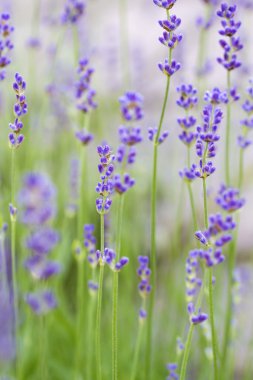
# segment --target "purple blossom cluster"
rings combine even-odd
[[[0,16],[0,81],[4,80],[6,75],[6,73],[5,69],[11,62],[10,58],[9,57],[9,53],[13,48],[14,47],[10,38],[10,37],[14,30],[14,27],[10,25],[10,15],[7,13],[2,13]]]
[[[150,278],[151,273],[151,269],[149,267],[149,257],[147,256],[139,256],[138,259],[139,263],[139,267],[137,271],[137,273],[140,279],[140,282],[138,286],[139,292],[141,297],[145,300],[145,299],[151,291]],[[145,319],[147,317],[147,313],[144,306],[140,309],[139,314],[139,316],[141,320]]]
[[[166,367],[169,372],[169,374],[166,378],[166,380],[177,380],[179,379],[179,375],[177,374],[178,364],[174,363],[168,363]]]
[[[174,15],[170,15],[172,16],[168,16],[167,20],[159,20],[159,25],[163,28],[163,33],[161,37],[159,37],[159,41],[165,46],[169,49],[169,60],[167,57],[163,63],[159,63],[158,66],[161,71],[167,76],[170,77],[176,73],[181,67],[180,63],[173,59],[172,58],[172,50],[177,47],[177,45],[182,41],[183,35],[175,33],[176,29],[181,25],[181,19]],[[167,1],[153,1],[157,5],[163,7],[166,9],[170,9],[175,3],[175,1],[171,2]]]
[[[247,89],[247,98],[244,102],[242,106],[243,111],[245,112],[246,116],[241,122],[242,128],[242,135],[238,135],[238,144],[241,149],[245,149],[250,145],[252,144],[252,140],[248,139],[248,134],[251,129],[253,129],[253,116],[252,118],[253,110],[253,79],[249,80],[249,86]]]
[[[21,134],[21,131],[23,127],[23,122],[22,124],[21,117],[24,116],[27,112],[27,106],[25,92],[26,87],[26,83],[23,78],[20,74],[16,73],[15,76],[15,81],[13,84],[13,89],[15,92],[17,101],[14,106],[14,111],[15,119],[14,123],[9,123],[9,126],[12,131],[9,135],[9,144],[11,149],[15,149],[19,147],[22,142],[23,142],[24,138],[23,134]]]
[[[97,152],[100,158],[100,162],[98,166],[98,170],[101,175],[100,177],[101,181],[97,184],[96,188],[96,192],[99,194],[99,198],[96,199],[96,209],[99,214],[106,214],[109,210],[111,206],[112,202],[111,195],[114,189],[113,184],[114,163],[115,157],[107,144],[103,146],[97,146]]]
[[[120,144],[117,151],[117,162],[123,166],[127,164],[134,164],[136,157],[136,151],[135,146],[141,142],[142,142],[141,127],[134,125],[132,123],[139,122],[143,117],[143,99],[142,95],[136,92],[127,92],[123,95],[119,99],[121,110],[121,114],[124,121],[132,124],[128,126],[122,125],[119,128],[119,136]]]
[[[64,11],[61,17],[61,22],[64,24],[74,24],[78,22],[78,21],[84,13],[85,9],[85,4],[83,1],[77,0],[67,0]]]
[[[41,281],[47,280],[60,272],[61,267],[58,262],[48,259],[49,255],[59,241],[59,234],[46,224],[55,216],[56,210],[56,191],[50,179],[42,173],[29,173],[24,177],[23,184],[23,188],[20,190],[18,198],[21,209],[21,221],[34,229],[26,239],[26,248],[32,252],[32,255],[25,260],[24,265],[34,279]],[[40,290],[37,292],[29,293],[25,296],[25,300],[36,314],[44,314],[56,306],[56,300],[54,294],[48,290]]]
[[[182,128],[182,132],[179,134],[179,138],[185,145],[189,147],[195,142],[197,135],[196,131],[191,130],[194,129],[197,119],[193,115],[189,115],[189,111],[193,109],[197,105],[198,101],[197,90],[191,84],[187,85],[183,84],[176,89],[179,94],[179,98],[177,101],[177,105],[185,110],[185,116],[177,119],[178,124]]]
[[[225,211],[229,213],[232,213],[238,210],[243,207],[245,203],[245,199],[244,198],[240,198],[240,192],[238,189],[230,187],[226,187],[225,185],[222,185],[220,189],[216,198],[216,203]]]
[[[89,67],[89,60],[86,58],[84,58],[79,61],[79,66],[77,72],[79,76],[79,80],[76,84],[76,98],[78,103],[77,105],[78,109],[86,113],[93,109],[95,109],[97,106],[93,99],[96,94],[96,93],[91,87],[91,79],[94,72],[93,68]]]
[[[217,60],[226,70],[230,71],[235,69],[241,66],[241,62],[237,59],[237,52],[243,48],[243,45],[240,40],[240,37],[237,37],[237,32],[241,25],[241,21],[237,22],[234,18],[236,14],[237,9],[236,5],[230,6],[226,3],[222,3],[220,8],[217,12],[217,15],[222,19],[221,24],[222,28],[218,33],[223,37],[227,37],[227,40],[221,39],[219,42],[223,50],[223,58],[219,57]]]
[[[166,9],[167,10],[171,9],[175,4],[177,0],[153,0],[154,4],[158,6]]]

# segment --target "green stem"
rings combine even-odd
[[[113,277],[113,307],[112,330],[112,376],[113,380],[118,380],[118,272],[114,272]],[[119,198],[117,222],[118,229],[117,233],[116,252],[116,261],[118,261],[120,257],[121,246],[122,224],[123,217],[124,197],[123,193]]]
[[[136,378],[138,366],[140,351],[142,339],[143,333],[143,321],[141,321],[138,331],[137,341],[136,342],[134,356],[132,371],[131,376],[131,380],[135,380]]]
[[[48,378],[47,365],[47,348],[46,325],[46,318],[42,315],[40,316],[39,331],[40,351],[39,359],[40,361],[40,380],[47,380]]]
[[[194,228],[194,232],[196,232],[198,228],[198,226],[196,212],[194,200],[192,189],[191,182],[188,182],[187,184],[189,195],[191,207],[193,223]]]
[[[157,172],[158,150],[158,142],[160,135],[165,113],[168,97],[170,85],[170,77],[167,77],[167,82],[164,97],[162,109],[159,122],[158,129],[154,143],[153,158],[153,168],[152,183],[151,206],[151,253],[150,257],[151,271],[151,279],[152,291],[150,295],[150,300],[148,314],[148,318],[147,325],[148,323],[147,333],[146,366],[146,380],[150,379],[151,375],[150,366],[151,368],[151,360],[152,355],[151,351],[152,331],[153,312],[155,295],[156,271],[156,222],[157,200],[156,198],[157,194]],[[171,55],[170,58],[171,61]]]
[[[19,357],[18,348],[18,298],[17,287],[16,252],[16,216],[11,216],[11,253],[12,275],[13,297],[14,310],[15,336],[17,348],[16,363],[16,370],[18,373],[18,355]],[[15,206],[15,170],[15,149],[12,149],[11,166],[11,205]]]
[[[98,293],[97,311],[96,324],[96,362],[97,380],[101,380],[102,378],[101,354],[101,319],[102,301],[103,281],[104,267],[104,263],[100,262],[99,286]],[[100,234],[101,246],[101,254],[105,253],[104,252],[104,216],[105,215],[101,214],[100,219],[101,230]]]
[[[204,206],[204,221],[205,227],[207,230],[208,226],[208,216],[207,201],[207,197],[206,182],[206,178],[203,178],[203,190]]]
[[[87,347],[90,347],[87,351],[87,380],[93,378],[93,370],[92,372],[93,366],[93,356],[94,352],[93,351],[94,347],[93,343],[94,331],[94,317],[93,319],[95,308],[94,310],[95,304],[95,297],[92,293],[89,297],[90,301],[88,309],[88,324],[87,329],[89,336],[88,342],[87,343]]]
[[[84,335],[84,318],[85,314],[84,309],[84,286],[85,288],[84,279],[84,262],[83,258],[77,261],[78,270],[77,279],[77,293],[76,308],[77,312],[76,327],[76,342],[75,365],[75,379],[79,379],[79,373],[81,369],[81,366],[83,362],[82,355],[82,351]]]
[[[184,354],[181,369],[180,376],[180,380],[185,380],[187,365],[189,357],[190,352],[191,344],[194,328],[194,324],[191,323],[190,326],[188,334],[187,339],[184,350]]]
[[[217,354],[217,345],[215,329],[214,316],[213,296],[213,272],[212,268],[213,267],[209,268],[209,310],[211,327],[212,343],[213,360],[214,366],[214,380],[218,380],[218,373]]]
[[[230,184],[230,144],[231,116],[231,110],[230,99],[229,102],[227,104],[227,114],[226,133],[226,138],[225,157],[225,171],[226,185],[229,186]],[[230,92],[231,83],[230,76],[230,71],[227,71],[227,88],[229,94]]]

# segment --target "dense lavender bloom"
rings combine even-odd
[[[110,196],[113,191],[113,182],[112,178],[114,170],[113,160],[115,160],[115,156],[113,155],[111,149],[108,145],[98,146],[97,149],[100,158],[100,162],[98,166],[98,170],[101,175],[100,177],[101,181],[97,184],[96,191],[101,196],[96,201],[96,209],[99,214],[104,214],[108,212],[111,206],[112,202]]]
[[[204,95],[204,101],[207,101],[205,102],[215,105],[222,104],[227,104],[229,101],[228,96],[226,91],[222,92],[219,88],[216,87],[212,89],[214,90],[208,91],[206,91]]]
[[[23,180],[23,186],[18,196],[19,204],[22,209],[21,218],[23,223],[31,225],[41,225],[53,218],[56,212],[56,190],[53,184],[49,178],[45,174],[39,173],[35,173],[31,172],[26,175]]]
[[[51,311],[53,309],[57,307],[57,303],[56,299],[54,295],[51,291],[47,290],[45,291],[41,291],[34,293],[27,293],[25,296],[25,301],[31,308],[35,314],[40,315],[44,315]]]
[[[121,143],[125,145],[132,146],[137,144],[141,142],[142,141],[141,128],[139,127],[132,127],[120,126],[119,129],[119,135]]]
[[[150,280],[151,270],[148,266],[149,264],[149,260],[148,256],[139,256],[138,259],[139,263],[139,267],[137,271],[137,273],[140,279],[140,282],[138,286],[139,292],[142,298],[144,299],[147,297],[151,290]],[[147,316],[147,311],[142,306],[139,311],[139,316],[140,320],[144,320]]]
[[[119,98],[119,100],[121,107],[121,111],[123,119],[127,121],[132,121],[141,120],[143,117],[143,99],[142,95],[136,92],[126,92],[124,95]]]
[[[217,15],[222,19],[221,24],[222,28],[219,32],[223,37],[228,37],[228,42],[222,38],[219,42],[223,50],[223,58],[218,58],[217,60],[226,70],[230,71],[235,69],[241,66],[241,62],[238,61],[236,52],[242,49],[243,47],[239,37],[235,37],[236,34],[241,25],[241,22],[237,22],[233,19],[236,13],[236,6],[230,6],[226,3],[222,3],[219,11],[217,11]]]
[[[92,268],[96,267],[99,261],[100,257],[100,251],[96,251],[96,239],[94,235],[95,226],[92,224],[85,224],[84,227],[84,233],[83,231],[84,239],[84,246],[86,250],[88,255],[87,257],[88,261]]]
[[[176,103],[177,103],[177,105],[185,109],[186,110],[188,110],[192,108],[197,105],[198,101],[197,90],[198,89],[194,88],[192,84],[187,85],[185,84],[181,84],[183,85],[177,87],[177,91],[180,95],[180,96]]]
[[[69,202],[66,209],[67,215],[71,217],[75,215],[77,208],[78,199],[79,191],[79,183],[80,177],[79,173],[80,169],[79,160],[76,158],[72,158],[70,163],[69,188]]]
[[[154,4],[160,7],[164,8],[168,10],[172,8],[175,4],[177,0],[153,0]]]
[[[97,251],[98,256],[99,254],[99,259],[100,265],[102,265],[107,264],[113,271],[118,272],[129,263],[129,259],[126,257],[121,257],[116,263],[116,254],[113,250],[109,248],[105,248],[103,254],[101,251]]]
[[[91,110],[96,108],[97,106],[98,105],[94,102],[94,98],[96,94],[96,93],[91,87],[91,77],[94,71],[94,69],[89,67],[89,60],[86,58],[79,60],[79,66],[77,70],[78,76],[79,74],[79,79],[77,83],[76,84],[76,90],[77,108],[83,112],[86,113],[90,112]]]
[[[134,186],[135,182],[135,180],[131,178],[129,174],[125,173],[122,179],[121,180],[121,176],[118,174],[113,177],[113,185],[114,189],[118,194],[122,194],[129,190],[130,188]]]
[[[222,120],[223,114],[221,110],[217,105],[224,101],[225,98],[219,90],[216,88],[211,92],[207,92],[205,95],[205,100],[209,102],[209,104],[205,105],[203,110],[202,117],[203,121],[202,125],[197,127],[198,138],[196,144],[196,151],[197,155],[200,159],[199,163],[199,167],[197,168],[195,173],[197,177],[201,178],[205,178],[211,175],[216,169],[211,161],[206,160],[216,156],[217,149],[216,144],[220,137],[218,134],[218,129],[220,124]]]
[[[0,81],[5,79],[5,75],[6,75],[5,69],[11,62],[10,58],[9,57],[9,52],[13,49],[13,45],[11,41],[10,37],[14,30],[14,26],[13,28],[9,23],[10,19],[10,15],[7,13],[2,13],[0,16]]]
[[[159,40],[162,44],[171,49],[174,49],[176,46],[177,48],[178,43],[180,43],[183,37],[182,34],[176,34],[169,32],[164,31],[162,37],[159,37]]]
[[[181,68],[181,64],[177,62],[174,60],[170,61],[172,62],[170,64],[167,58],[166,58],[164,62],[164,65],[163,63],[159,63],[158,66],[161,71],[167,76],[171,77],[173,75]]]
[[[85,10],[85,5],[83,1],[75,0],[67,0],[67,2],[65,6],[64,12],[61,18],[62,23],[65,24],[69,23],[72,24],[76,23],[80,18],[83,14]]]
[[[31,250],[37,255],[44,255],[49,253],[55,246],[58,243],[59,239],[59,235],[56,231],[49,227],[42,227],[36,231],[32,234],[26,239],[26,247]]]
[[[176,372],[178,368],[178,365],[175,363],[168,363],[166,367],[169,372],[169,376],[165,379],[168,380],[177,380],[179,379],[179,375]]]
[[[243,135],[238,136],[238,145],[243,149],[247,148],[248,146],[252,144],[252,141],[247,138],[249,131],[249,130],[253,128],[253,116],[252,118],[253,110],[253,79],[249,80],[249,87],[247,88],[247,92],[248,96],[242,106],[243,111],[246,113],[246,118],[244,118],[241,122]]]
[[[193,165],[189,168],[185,168],[179,172],[180,177],[186,181],[188,182],[192,182],[193,180],[197,178],[196,173],[197,166],[195,164],[191,164]]]
[[[80,130],[75,133],[75,137],[84,145],[88,145],[93,139],[93,135],[91,133],[87,132],[84,130]]]
[[[189,303],[188,306],[188,314],[189,312],[191,322],[195,325],[200,324],[204,322],[208,319],[208,315],[202,312],[201,313],[201,309],[199,309],[197,314],[195,314],[195,308],[193,303]]]
[[[61,265],[57,262],[48,260],[45,256],[38,255],[34,255],[25,260],[25,268],[29,270],[33,278],[37,279],[38,280],[46,280],[52,276],[59,273],[61,269]]]
[[[24,140],[24,136],[20,133],[22,128],[23,128],[23,124],[20,119],[23,116],[27,113],[27,107],[26,98],[24,93],[26,88],[26,83],[23,79],[23,78],[20,74],[16,73],[15,76],[15,81],[13,84],[13,88],[15,92],[16,96],[17,103],[14,106],[14,113],[16,118],[13,124],[9,122],[9,126],[12,131],[9,135],[9,142],[10,148],[18,148],[23,141]]]
[[[243,207],[245,203],[245,199],[244,198],[240,198],[240,193],[238,189],[230,187],[226,187],[225,185],[222,185],[220,189],[216,198],[216,203],[224,210],[230,213],[234,212],[238,210]]]
[[[15,338],[13,332],[14,313],[13,302],[9,302],[12,298],[10,294],[10,289],[3,284],[3,279],[0,282],[0,311],[1,309],[0,318],[0,363],[7,362],[11,362],[15,357],[16,351],[15,342]],[[2,270],[0,273],[2,276]]]
[[[156,137],[158,130],[157,128],[149,128],[148,133],[148,137],[150,141],[156,141]],[[159,137],[157,142],[159,145],[163,143],[167,138],[169,136],[169,132],[167,131],[163,131],[161,135]]]
[[[168,32],[172,32],[176,30],[180,25],[182,20],[175,15],[171,15],[168,20],[160,20],[158,21],[160,26]]]
[[[131,146],[128,150],[126,145],[120,145],[117,151],[117,153],[116,158],[118,163],[122,163],[125,159],[127,163],[128,164],[132,164],[135,162],[136,156],[136,148]]]

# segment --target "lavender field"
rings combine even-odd
[[[0,0],[0,352],[0,380],[253,380],[253,257],[253,131],[253,0],[236,0],[225,2],[218,0],[30,0]]]

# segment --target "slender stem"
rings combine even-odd
[[[212,267],[210,268],[209,269],[209,280],[208,284],[209,300],[209,310],[211,327],[212,343],[213,360],[214,368],[214,379],[216,380],[218,379],[218,375],[217,354],[217,346],[215,329],[214,316],[213,295],[213,285],[212,281],[213,275]],[[204,215],[205,227],[207,230],[208,226],[208,218],[207,201],[206,180],[206,178],[203,178],[203,185],[204,207]]]
[[[42,315],[40,316],[39,331],[40,351],[39,359],[40,361],[40,380],[47,380],[48,378],[47,365],[47,350],[46,343],[47,345],[46,328],[46,318]]]
[[[103,281],[104,267],[104,263],[100,262],[99,286],[98,293],[97,311],[96,326],[96,362],[97,380],[101,380],[102,378],[101,354],[101,317],[102,301]],[[101,232],[100,233],[101,247],[101,252],[103,255],[104,249],[104,216],[105,215],[101,214],[100,219]]]
[[[113,277],[113,307],[112,330],[112,376],[113,380],[118,380],[118,272],[114,272]],[[123,193],[119,198],[117,222],[118,229],[117,233],[116,252],[116,261],[118,261],[120,257],[121,246],[122,224],[123,217],[124,197]]]
[[[89,336],[88,342],[87,343],[87,347],[90,347],[87,351],[87,367],[86,365],[87,371],[87,380],[93,378],[93,370],[92,372],[93,367],[94,353],[93,351],[94,347],[93,343],[94,331],[94,317],[93,319],[95,308],[94,310],[95,304],[95,297],[93,294],[89,297],[90,301],[88,309],[88,324],[87,329]]]
[[[75,364],[75,379],[79,379],[79,371],[81,370],[81,366],[83,362],[82,357],[82,351],[84,335],[84,314],[85,316],[84,307],[84,286],[85,288],[84,281],[84,261],[85,260],[81,259],[77,261],[78,270],[77,279],[77,293],[76,308],[77,312],[76,327],[76,341]]]
[[[191,182],[188,182],[187,184],[189,195],[191,207],[192,215],[194,230],[196,232],[198,228],[197,218],[196,213],[195,205],[193,195],[192,189]]]
[[[227,104],[227,114],[226,133],[226,145],[225,150],[226,148],[225,155],[225,171],[226,185],[229,186],[230,184],[230,144],[231,116],[231,110],[230,99]],[[230,77],[230,71],[227,71],[227,88],[229,95],[230,93],[231,82]]]
[[[151,375],[150,366],[151,368],[151,358],[152,354],[151,352],[152,330],[153,313],[155,294],[156,272],[156,219],[157,201],[156,197],[157,193],[157,172],[158,150],[158,142],[164,118],[168,97],[170,85],[170,77],[167,77],[167,81],[161,114],[157,132],[154,144],[153,157],[153,168],[152,183],[151,206],[151,261],[150,259],[151,267],[151,279],[152,291],[150,295],[150,299],[147,325],[148,323],[147,334],[147,338],[146,361],[146,379],[148,380]]]
[[[191,344],[194,328],[194,324],[191,323],[190,326],[188,334],[187,339],[184,350],[184,354],[181,369],[180,376],[180,380],[184,380],[185,379],[187,366],[188,361],[190,352]]]
[[[16,217],[11,216],[11,253],[12,275],[12,285],[14,312],[15,335],[16,341],[17,350],[16,361],[16,369],[18,372],[18,301],[17,284],[16,261]],[[15,149],[12,149],[11,166],[11,205],[15,206],[15,169],[15,153],[16,155]]]
[[[135,380],[136,378],[137,373],[138,365],[139,358],[141,345],[143,333],[143,321],[142,321],[139,326],[138,332],[137,339],[135,347],[134,357],[132,371],[131,376],[131,380]]]

